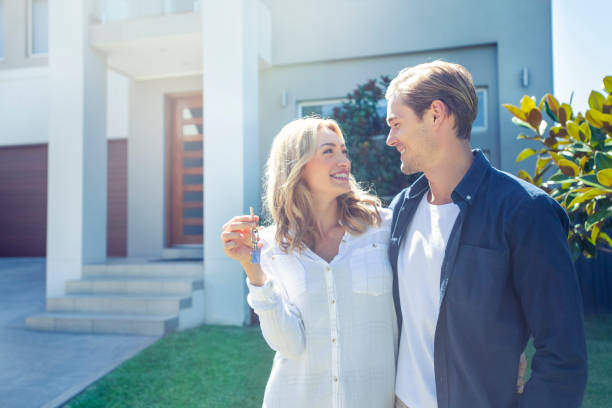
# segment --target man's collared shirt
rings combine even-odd
[[[556,201],[535,186],[491,167],[481,151],[474,151],[474,162],[450,196],[460,210],[447,244],[441,268],[440,287],[440,307],[434,342],[434,363],[438,406],[442,408],[485,407],[580,407],[586,383],[587,370],[581,296],[567,242],[568,217]],[[397,264],[400,246],[420,200],[430,184],[422,175],[414,184],[397,195],[391,204],[393,210],[392,233],[389,254],[394,274],[393,288],[399,326],[402,322],[400,305]],[[531,334],[537,352],[532,363],[532,375],[522,395],[515,393],[519,358]]]

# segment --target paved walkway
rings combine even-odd
[[[0,408],[41,407],[54,407],[59,406],[101,377],[157,340],[157,337],[137,336],[69,334],[40,332],[28,330],[25,326],[25,317],[43,312],[45,308],[45,258],[30,258],[22,259],[0,258]]]

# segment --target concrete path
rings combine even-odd
[[[25,317],[43,312],[45,308],[45,258],[0,258],[0,408],[58,407],[95,381],[157,340],[159,337],[141,336],[97,335],[70,334],[30,331],[25,326]]]

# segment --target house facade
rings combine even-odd
[[[541,95],[552,90],[551,1],[492,2],[484,0],[449,1],[441,0],[313,0],[306,2],[269,0],[0,0],[0,239],[0,257],[46,256],[48,309],[82,301],[71,298],[76,286],[94,288],[86,278],[119,267],[126,275],[146,270],[185,274],[199,282],[193,286],[191,323],[243,325],[250,320],[244,276],[238,264],[224,257],[219,238],[221,227],[232,215],[247,213],[250,205],[261,211],[261,178],[272,139],[285,123],[310,111],[325,114],[358,84],[385,74],[392,77],[404,67],[440,58],[465,65],[472,73],[480,101],[480,110],[472,133],[472,146],[482,148],[495,166],[514,173],[517,169],[514,159],[523,146],[515,141],[517,130],[500,104],[517,102],[523,94]],[[117,303],[116,310],[135,301],[131,299]],[[88,313],[101,310],[98,303]]]

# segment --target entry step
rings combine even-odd
[[[161,336],[177,330],[179,322],[178,316],[160,315],[145,315],[135,314],[131,315],[70,313],[58,313],[49,312],[29,317],[25,320],[27,327],[34,330],[66,332],[80,333],[119,334]]]
[[[173,315],[178,314],[181,309],[188,308],[192,305],[192,297],[168,296],[143,296],[131,295],[127,296],[117,295],[67,295],[60,297],[53,297],[47,298],[47,312],[102,313],[125,314]]]

